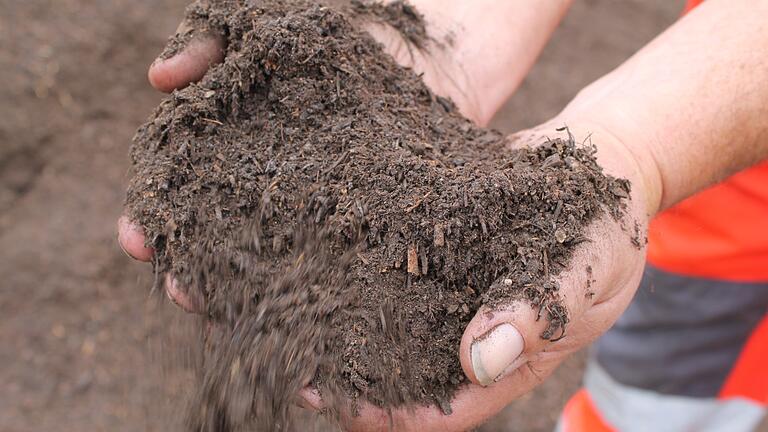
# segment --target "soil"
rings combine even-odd
[[[162,97],[146,82],[146,69],[178,24],[187,0],[115,0],[101,3],[84,0],[29,0],[21,2],[0,2],[0,96],[9,103],[0,104],[0,272],[1,279],[0,319],[0,417],[5,432],[53,431],[76,432],[87,430],[124,432],[181,430],[179,424],[197,366],[195,317],[181,312],[162,298],[147,296],[154,277],[151,267],[127,260],[115,243],[115,221],[122,210],[128,161],[126,149],[136,128]],[[507,133],[534,125],[555,114],[581,87],[610,70],[664,28],[679,14],[683,2],[587,0],[575,3],[525,83],[495,119],[494,125]],[[485,432],[550,432],[562,405],[578,386],[584,355],[575,355],[533,392],[522,397],[478,430]],[[315,424],[315,416],[298,429],[328,432],[336,428]]]
[[[392,14],[402,13],[412,29],[421,19],[410,7],[336,9],[304,1],[263,0],[239,7],[239,2],[201,0],[188,8],[187,19],[196,30],[227,35],[226,61],[212,68],[199,83],[172,94],[137,133],[132,149],[133,173],[126,202],[130,216],[144,226],[155,252],[156,273],[171,272],[193,296],[205,298],[208,318],[219,326],[208,340],[208,356],[201,388],[188,425],[190,430],[239,430],[256,425],[258,430],[290,429],[288,408],[296,393],[308,383],[319,389],[332,414],[342,411],[341,401],[363,399],[385,408],[414,404],[435,404],[448,414],[453,393],[465,382],[456,351],[464,328],[479,307],[519,298],[531,303],[549,323],[541,337],[553,340],[566,336],[567,312],[561,303],[554,277],[565,268],[575,247],[585,241],[584,228],[599,217],[620,217],[630,186],[627,181],[604,175],[590,146],[576,145],[567,130],[534,146],[508,142],[499,132],[478,128],[460,116],[451,101],[432,94],[415,73],[400,67],[367,35],[352,24],[363,10],[396,22]],[[410,41],[418,33],[405,32]]]

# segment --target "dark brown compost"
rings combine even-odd
[[[522,298],[541,310],[549,325],[542,337],[555,340],[564,333],[568,319],[553,278],[566,268],[576,246],[585,241],[584,228],[599,217],[619,217],[629,190],[629,182],[604,175],[591,148],[577,145],[565,130],[534,147],[514,147],[497,132],[476,127],[458,113],[452,102],[433,94],[411,70],[400,67],[355,23],[367,7],[333,8],[302,0],[199,0],[187,10],[193,32],[218,32],[227,36],[225,63],[213,66],[200,82],[172,94],[138,131],[131,151],[133,170],[126,203],[130,216],[145,228],[158,273],[170,272],[191,295],[205,300],[207,317],[214,325],[207,342],[208,351],[197,401],[189,420],[190,430],[290,430],[289,407],[302,387],[313,384],[333,409],[343,400],[365,400],[382,407],[435,403],[448,414],[452,396],[466,380],[458,361],[458,348],[463,329],[481,305]],[[407,13],[408,29],[422,20],[411,7],[377,9],[385,21],[393,22],[392,13]],[[414,30],[405,36],[423,41],[413,49],[431,49]]]

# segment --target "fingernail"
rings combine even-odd
[[[489,385],[501,376],[505,371],[521,354],[524,348],[524,341],[519,331],[511,324],[504,323],[497,326],[473,342],[471,348],[472,368],[479,383],[484,386]]]
[[[119,232],[117,236],[117,241],[120,248],[125,255],[135,260],[137,259],[127,251],[123,245],[120,236]]]

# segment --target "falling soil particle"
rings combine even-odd
[[[291,430],[288,408],[305,385],[316,387],[333,416],[349,400],[353,411],[362,399],[386,409],[411,404],[436,405],[449,414],[451,397],[466,380],[458,360],[458,347],[464,328],[480,306],[521,298],[540,310],[549,324],[541,337],[551,339],[563,337],[568,319],[553,278],[567,267],[575,246],[585,240],[584,228],[599,217],[619,217],[629,194],[629,182],[605,175],[595,161],[593,148],[576,145],[567,131],[534,147],[515,147],[496,132],[476,127],[460,115],[450,101],[433,95],[416,74],[397,65],[372,38],[352,24],[360,19],[360,5],[335,9],[304,0],[198,1],[187,9],[193,31],[216,31],[226,36],[227,46],[224,64],[213,66],[201,81],[171,95],[139,130],[132,146],[133,175],[127,195],[128,214],[145,228],[158,273],[170,272],[191,294],[205,299],[207,318],[214,324],[206,342],[208,351],[198,395],[187,424],[193,431]],[[390,9],[404,13],[411,27],[422,18],[409,7]]]

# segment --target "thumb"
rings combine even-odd
[[[483,306],[472,319],[465,330],[461,341],[459,354],[462,367],[468,378],[473,382],[483,386],[487,386],[507,375],[529,361],[534,361],[542,351],[552,349],[554,343],[568,348],[580,339],[577,335],[567,335],[566,330],[571,318],[577,321],[593,303],[593,297],[586,294],[590,284],[591,272],[566,272],[558,282],[560,289],[556,291],[551,287],[538,289],[527,288],[533,295],[528,298],[548,299],[536,302],[537,306],[532,306],[532,301],[522,299],[494,308]],[[510,279],[502,279],[499,283],[510,283]]]
[[[485,387],[504,377],[524,364],[542,359],[546,351],[547,356],[563,356],[580,348],[595,339],[615,321],[629,302],[642,272],[643,252],[632,246],[616,220],[591,227],[586,233],[591,242],[577,249],[571,258],[569,267],[552,280],[538,285],[518,286],[519,297],[509,303],[494,307],[483,306],[466,327],[460,345],[459,356],[464,373],[473,382]],[[514,279],[501,278],[491,288],[499,284],[515,284]],[[634,265],[616,266],[616,262],[638,264]]]
[[[151,65],[148,74],[149,81],[157,90],[168,93],[186,86],[201,79],[205,74],[210,66],[222,62],[224,58],[224,51],[225,42],[223,36],[207,31],[197,31],[185,21],[180,25],[178,30],[165,52]],[[180,45],[184,47],[179,50],[174,48]]]
[[[481,308],[465,329],[460,346],[460,361],[465,374],[473,382],[486,387],[525,363],[529,355],[541,349],[544,341],[540,336],[546,327],[545,319],[537,319],[537,313],[528,305],[522,302],[516,302],[501,308],[492,309],[485,307]]]

